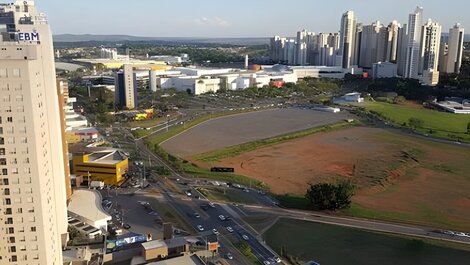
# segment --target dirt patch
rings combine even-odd
[[[273,192],[278,194],[289,193],[304,194],[308,183],[316,183],[326,181],[332,181],[335,177],[351,179],[364,186],[371,186],[388,176],[387,170],[380,169],[383,163],[399,163],[400,149],[383,143],[369,142],[370,135],[375,130],[366,128],[354,128],[344,131],[340,131],[318,134],[309,136],[289,142],[270,147],[264,148],[235,157],[227,159],[219,163],[204,163],[196,161],[201,167],[208,167],[219,165],[234,167],[237,173],[255,178],[267,184]]]
[[[384,213],[397,219],[432,226],[470,228],[470,164],[468,160],[470,149],[464,147],[432,142],[376,128],[359,127],[338,131],[316,134],[292,141],[246,153],[236,157],[226,159],[220,163],[198,163],[202,167],[219,166],[233,166],[238,174],[246,175],[266,183],[274,193],[281,194],[289,193],[301,195],[305,194],[308,184],[341,179],[351,179],[361,187],[352,201],[366,209]]]

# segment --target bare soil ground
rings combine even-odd
[[[218,165],[234,167],[237,174],[245,175],[265,182],[274,193],[281,194],[289,193],[301,195],[305,194],[308,184],[341,179],[352,179],[361,187],[353,199],[361,208],[387,214],[388,218],[434,226],[442,226],[457,227],[470,230],[470,158],[470,148],[431,142],[375,128],[359,127],[344,130],[312,135],[304,138],[246,153],[236,157],[226,159]],[[212,166],[198,162],[203,167]]]

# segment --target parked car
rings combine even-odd
[[[202,225],[197,225],[197,229],[202,232],[203,230],[204,232],[204,229]]]

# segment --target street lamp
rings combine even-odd
[[[166,116],[167,120],[166,125],[166,132],[168,132],[169,128],[169,119],[170,115],[168,113]]]

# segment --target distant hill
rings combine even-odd
[[[269,38],[197,38],[175,37],[144,37],[125,35],[101,35],[85,34],[81,35],[67,34],[61,34],[59,35],[54,35],[53,38],[54,42],[92,42],[90,41],[99,42],[112,42],[135,41],[155,41],[188,43],[213,44],[222,44],[245,45],[260,45],[269,43]]]

